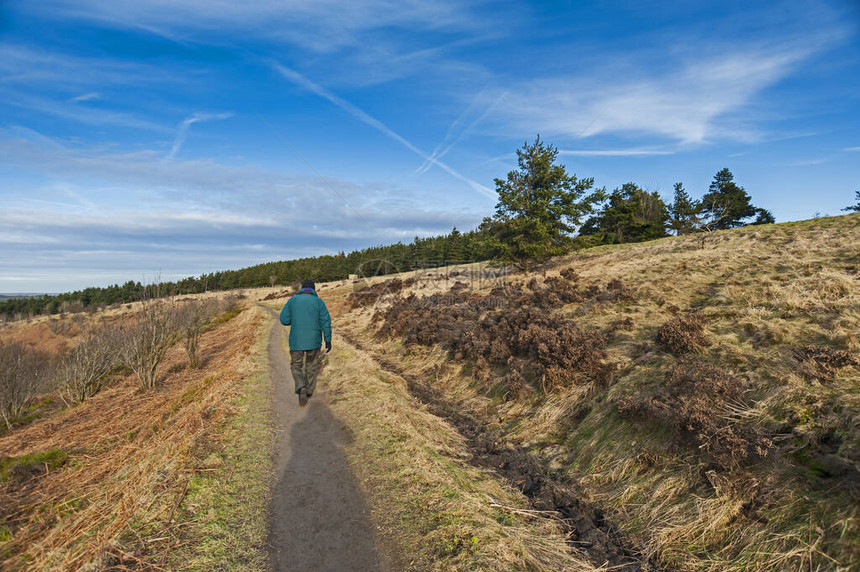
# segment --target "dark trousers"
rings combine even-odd
[[[291,361],[291,371],[295,384],[295,391],[298,392],[303,387],[307,387],[308,394],[313,394],[316,387],[317,378],[320,367],[321,348],[317,348],[310,350],[306,350],[290,351]]]

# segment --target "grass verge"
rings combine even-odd
[[[244,381],[242,390],[229,406],[236,414],[196,452],[201,468],[189,482],[183,512],[189,526],[186,535],[195,541],[171,556],[174,570],[267,570],[267,556],[265,548],[268,482],[271,465],[272,433],[270,429],[269,408],[270,377],[266,346],[269,322],[264,321],[252,351],[254,366],[253,373]]]
[[[156,390],[140,391],[129,375],[82,404],[62,410],[0,436],[0,454],[12,478],[0,483],[0,570],[206,569],[263,570],[267,561],[263,548],[268,452],[265,401],[265,365],[259,361],[263,319],[258,310],[243,310],[226,325],[209,330],[201,339],[201,368],[187,370],[185,353],[179,345],[168,352],[163,367],[165,377]],[[69,451],[68,461],[57,464],[63,456],[55,451]]]

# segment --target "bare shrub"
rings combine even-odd
[[[395,278],[374,284],[362,289],[358,289],[354,291],[348,296],[347,300],[351,308],[358,308],[370,306],[374,304],[381,298],[386,295],[394,295],[398,294],[402,291],[404,284],[402,280],[398,278]]]
[[[48,322],[48,326],[51,332],[58,335],[66,336],[70,335],[74,325],[62,316],[59,319],[51,317]]]
[[[4,343],[0,341],[0,414],[8,429],[21,418],[32,401],[46,386],[50,371],[51,365],[49,357],[46,353],[36,350],[18,342]]]
[[[572,321],[549,314],[542,309],[547,305],[557,305],[600,295],[599,288],[576,289],[568,279],[555,277],[547,279],[543,284],[534,281],[526,285],[492,291],[487,297],[452,289],[447,293],[418,298],[413,295],[398,299],[384,311],[377,312],[375,317],[381,324],[379,336],[402,335],[405,344],[438,345],[450,351],[454,358],[474,360],[476,364],[475,374],[479,378],[489,378],[490,368],[504,368],[503,381],[512,395],[527,395],[527,387],[550,390],[588,381],[605,386],[610,380],[615,367],[605,362],[605,337],[599,333],[580,330]]]
[[[199,368],[199,357],[198,350],[200,337],[207,322],[218,313],[222,304],[212,300],[206,301],[188,301],[179,308],[176,314],[176,322],[179,335],[187,354],[191,368]]]
[[[96,394],[102,387],[107,375],[120,361],[120,349],[118,345],[120,339],[119,330],[110,326],[102,326],[92,330],[81,343],[65,354],[61,360],[55,380],[61,397],[67,403],[80,403]]]
[[[235,311],[240,305],[240,301],[246,297],[234,294],[231,294],[218,299],[216,303],[214,312],[217,313],[221,312],[226,313]]]
[[[658,346],[665,350],[678,355],[698,352],[711,344],[704,333],[705,317],[698,313],[687,312],[678,315],[662,325],[658,330],[656,337],[656,342]]]
[[[756,457],[765,457],[772,446],[772,442],[758,433],[754,427],[731,418],[730,410],[747,407],[744,400],[746,385],[741,379],[720,367],[696,359],[676,363],[670,369],[666,378],[666,384],[655,391],[641,390],[635,395],[619,399],[615,404],[622,416],[629,419],[639,417],[658,421],[672,427],[681,438],[691,439],[700,451],[725,468],[735,468],[741,463]]]
[[[138,376],[139,384],[143,389],[153,389],[157,384],[157,369],[167,351],[177,340],[175,313],[175,304],[169,300],[146,300],[137,315],[135,322],[127,327],[123,335],[122,360]]]
[[[824,382],[831,381],[842,367],[857,365],[857,361],[848,351],[835,349],[828,347],[818,347],[810,345],[793,349],[794,357],[802,364],[802,372],[809,378]]]

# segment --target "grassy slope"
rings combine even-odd
[[[79,406],[55,410],[0,437],[0,455],[13,477],[0,484],[0,568],[12,570],[96,570],[114,566],[212,570],[214,562],[229,570],[265,570],[265,499],[269,470],[268,382],[262,309],[247,309],[239,315],[224,316],[201,340],[202,368],[187,370],[187,359],[180,345],[169,352],[161,369],[162,384],[156,391],[138,392],[133,378],[121,375],[99,394]],[[48,455],[63,462],[42,462]]]
[[[505,401],[489,383],[479,381],[438,349],[410,346],[404,349],[397,340],[376,342],[375,350],[399,361],[404,370],[434,376],[437,384],[465,407],[497,420],[510,442],[542,453],[549,463],[574,475],[592,498],[610,508],[627,529],[641,536],[649,552],[674,569],[694,570],[853,569],[860,567],[860,514],[857,497],[860,451],[860,377],[856,366],[841,367],[829,377],[797,357],[796,349],[812,345],[860,356],[860,246],[860,214],[741,229],[715,234],[701,249],[699,237],[670,238],[648,243],[594,248],[557,261],[546,272],[550,277],[566,267],[576,270],[582,282],[602,285],[617,278],[634,293],[631,301],[571,303],[554,311],[575,320],[581,328],[608,333],[611,324],[630,317],[632,326],[608,334],[608,359],[619,367],[610,388],[582,385]],[[710,343],[698,358],[740,378],[748,388],[740,403],[723,403],[714,413],[731,426],[753,427],[776,443],[765,459],[753,459],[734,467],[723,466],[699,452],[659,419],[621,417],[616,403],[625,396],[640,400],[657,394],[665,383],[668,369],[682,359],[660,349],[653,343],[658,328],[673,317],[676,308],[697,310],[706,317],[705,333]],[[352,333],[369,339],[378,323],[371,324],[371,310],[356,310],[343,323]],[[431,280],[411,287],[419,295],[446,287]]]
[[[372,513],[384,544],[392,545],[401,570],[593,570],[586,560],[569,551],[562,531],[553,521],[534,514],[518,493],[493,476],[470,465],[462,439],[449,424],[424,410],[409,393],[403,380],[383,370],[365,353],[339,339],[339,348],[332,353],[329,372],[324,377],[324,390],[331,395],[332,409],[355,436],[346,449],[354,471],[370,497]]]
[[[186,536],[193,541],[170,553],[171,570],[187,570],[262,571],[268,568],[266,548],[267,522],[266,517],[273,436],[270,415],[271,384],[267,351],[269,318],[263,313],[263,321],[250,355],[251,369],[227,404],[234,412],[234,416],[215,430],[196,452],[200,470],[188,482],[187,497],[181,505],[181,519],[189,525]],[[226,322],[231,316],[225,315],[220,319]]]
[[[697,238],[667,239],[644,244],[591,249],[557,261],[547,274],[572,266],[586,282],[602,284],[616,277],[635,293],[633,301],[571,304],[556,311],[600,332],[628,316],[634,326],[611,334],[607,352],[619,369],[608,391],[586,385],[507,400],[437,348],[405,347],[397,340],[374,341],[375,347],[407,371],[429,377],[464,407],[494,420],[511,443],[543,454],[550,464],[578,477],[583,489],[645,541],[647,549],[674,569],[832,569],[857,565],[860,514],[845,477],[829,475],[820,453],[854,461],[860,444],[857,423],[860,406],[857,368],[841,368],[833,379],[816,380],[793,355],[792,348],[809,345],[859,352],[860,315],[857,270],[860,265],[860,215],[720,232],[701,250]],[[0,438],[0,454],[20,460],[49,451],[64,452],[63,463],[36,479],[0,484],[4,505],[17,507],[0,522],[0,560],[5,566],[38,569],[114,564],[136,565],[135,558],[176,568],[208,569],[217,560],[232,569],[263,569],[264,501],[269,445],[262,404],[266,402],[265,321],[254,309],[208,335],[213,361],[201,372],[183,373],[181,351],[168,358],[165,388],[150,394],[136,394],[131,380],[121,381],[83,406],[54,413]],[[409,557],[401,564],[408,569],[589,569],[588,565],[570,552],[556,523],[529,512],[522,496],[493,475],[470,465],[460,435],[410,396],[402,380],[382,370],[368,353],[337,339],[323,383],[334,410],[356,438],[345,446],[354,470],[371,495],[372,513],[384,537]],[[751,383],[744,409],[721,412],[769,431],[779,446],[765,459],[730,472],[711,466],[660,423],[619,417],[616,400],[658,388],[676,357],[654,347],[656,329],[671,318],[670,306],[699,309],[709,320],[705,330],[712,344],[702,355]],[[370,310],[348,312],[342,302],[350,289],[322,290],[339,327],[370,342],[373,329]],[[432,277],[417,286],[419,295],[449,287]]]

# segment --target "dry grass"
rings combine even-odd
[[[405,345],[398,337],[374,342],[371,347],[408,373],[426,377],[465,409],[495,424],[512,444],[541,450],[550,464],[564,469],[583,484],[583,493],[603,505],[641,539],[648,553],[677,570],[846,570],[860,568],[860,374],[857,364],[860,346],[860,214],[801,222],[739,229],[714,234],[703,250],[695,237],[670,238],[646,243],[593,248],[555,261],[536,274],[515,278],[523,283],[535,278],[538,286],[563,273],[582,287],[618,280],[631,292],[626,298],[561,302],[545,311],[576,322],[579,329],[606,335],[606,361],[618,370],[608,388],[585,384],[515,397],[496,391],[503,370],[481,380],[474,363],[458,360],[438,346]],[[696,393],[696,371],[686,377],[679,372],[678,357],[661,349],[658,331],[669,322],[678,327],[660,340],[672,353],[691,354],[706,368],[718,368],[733,380],[729,392]],[[690,386],[674,405],[665,400],[662,419],[623,419],[614,404],[624,399],[641,401],[661,396],[674,381]],[[767,455],[709,455],[710,434],[745,438],[747,445],[773,440],[773,450]],[[339,324],[367,340],[378,327],[370,310],[357,308],[342,317]],[[452,284],[428,281],[403,288],[403,296],[446,292]],[[705,440],[685,439],[672,425],[684,421],[671,416],[687,407],[691,429]],[[700,315],[698,324],[681,324],[678,316]],[[476,288],[456,296],[486,295],[488,288]]]
[[[380,527],[383,538],[395,538],[401,553],[408,556],[401,564],[403,570],[593,570],[592,566],[571,552],[558,523],[548,515],[530,511],[521,494],[500,483],[499,479],[470,465],[462,437],[444,421],[428,413],[409,393],[402,379],[384,371],[368,355],[337,338],[328,370],[321,381],[324,391],[331,396],[332,408],[345,423],[354,437],[347,446],[351,465],[370,495],[373,517]]]
[[[234,414],[234,400],[243,390],[242,379],[254,369],[249,357],[261,323],[258,313],[247,311],[227,326],[208,331],[201,340],[202,368],[188,371],[181,347],[170,349],[163,363],[168,374],[157,391],[140,392],[130,375],[83,403],[0,436],[0,456],[18,458],[50,450],[63,451],[69,456],[63,467],[20,482],[10,482],[0,487],[0,523],[8,532],[0,545],[0,566],[5,570],[98,570],[113,566],[158,569],[165,566],[170,553],[191,540],[186,536],[189,520],[179,518],[191,479],[200,472],[211,469],[200,465],[200,451],[207,451],[224,423]]]

